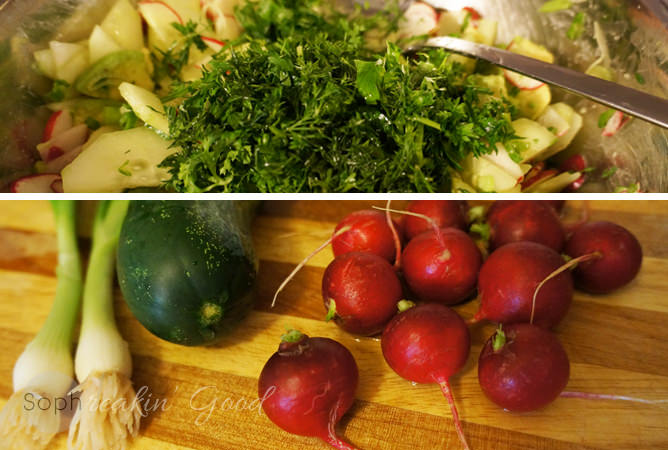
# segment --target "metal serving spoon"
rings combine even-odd
[[[434,47],[443,48],[456,53],[484,60],[499,66],[522,74],[549,84],[557,86],[586,97],[597,102],[668,129],[668,100],[658,97],[624,86],[557,65],[548,63],[504,50],[452,37],[433,37],[422,43],[405,49],[405,53],[413,53],[424,47]]]

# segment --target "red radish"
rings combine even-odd
[[[395,243],[392,231],[387,221],[384,213],[374,210],[360,210],[347,215],[344,219],[339,222],[335,229],[335,235],[332,240],[332,248],[335,256],[339,256],[348,252],[369,252],[377,255],[392,263],[395,259]],[[346,227],[350,228],[347,231],[337,234],[341,230]],[[394,226],[398,229],[398,225],[395,221]]]
[[[461,426],[449,383],[449,379],[463,368],[468,358],[470,350],[470,333],[465,323],[457,313],[445,306],[431,303],[415,306],[395,316],[386,326],[381,339],[382,352],[387,363],[398,375],[410,381],[420,383],[437,383],[448,400],[457,432],[465,449],[469,449]]]
[[[169,10],[179,24],[183,24],[183,21],[181,17],[175,9],[166,3],[162,1],[158,0],[146,0],[138,2],[138,6],[147,5],[154,5],[156,6],[161,5],[168,9],[164,10],[165,11]],[[140,8],[140,14],[144,15],[142,12],[142,8]]]
[[[62,179],[58,179],[54,181],[53,181],[50,187],[51,187],[51,190],[55,193],[64,193]]]
[[[556,213],[561,214],[564,208],[566,200],[544,200],[545,203],[554,209]]]
[[[630,119],[624,115],[621,111],[615,111],[606,124],[601,135],[605,137],[610,137],[615,135]]]
[[[521,181],[522,190],[527,190],[532,186],[538,183],[546,180],[555,176],[559,173],[556,169],[545,169],[545,164],[537,163],[539,164],[534,165],[531,170],[527,173]]]
[[[327,320],[334,318],[335,322],[343,329],[351,333],[362,335],[373,335],[379,333],[396,312],[397,304],[402,299],[402,288],[399,278],[390,263],[386,260],[372,253],[350,252],[339,256],[329,264],[324,274],[322,284],[322,293],[325,307],[328,311]]]
[[[474,8],[472,7],[464,7],[463,10],[467,11],[470,15],[470,19],[474,21],[478,21],[482,18],[481,14]]]
[[[46,168],[45,171],[51,173],[60,173],[64,167],[71,163],[83,150],[83,145],[80,145],[75,148],[69,151],[54,159],[50,159],[46,164]]]
[[[536,90],[540,88],[546,84],[543,82],[526,76],[516,72],[505,69],[503,69],[504,75],[507,80],[513,85],[521,90],[527,91],[531,91]]]
[[[68,129],[61,133],[55,136],[50,140],[37,145],[37,149],[42,159],[47,162],[58,157],[83,144],[86,140],[88,136],[88,127],[84,124],[80,124]]]
[[[265,365],[260,375],[258,390],[263,410],[271,421],[287,432],[304,436],[318,437],[332,446],[342,450],[355,450],[355,448],[338,437],[335,431],[335,425],[353,404],[355,392],[358,384],[358,369],[354,358],[348,349],[332,339],[318,337],[312,338],[292,329],[282,339],[277,352],[272,355]]]
[[[587,223],[576,228],[566,244],[565,251],[570,257],[579,257],[587,254],[598,253],[602,256],[596,259],[579,263],[573,273],[574,278],[577,285],[588,292],[601,294],[613,291],[631,282],[639,272],[642,262],[642,249],[638,241],[632,233],[620,226],[609,222],[600,221]]]
[[[46,173],[44,174],[36,174],[25,176],[14,181],[11,186],[10,190],[14,193],[53,193],[54,191],[52,187],[54,183],[62,180],[59,174]]]
[[[560,273],[542,284],[545,279],[563,266],[564,261],[559,253],[541,244],[527,241],[521,241],[504,245],[492,253],[482,266],[478,280],[478,289],[481,306],[471,322],[475,322],[485,319],[495,322],[506,324],[531,321],[533,311],[533,323],[544,328],[551,328],[561,321],[567,312],[573,298],[573,282],[570,270]]]
[[[501,327],[485,344],[479,357],[478,372],[479,383],[486,396],[497,405],[509,411],[526,412],[542,408],[556,399],[567,385],[570,369],[567,355],[558,339],[551,332],[525,322]]]
[[[460,230],[452,228],[443,228],[424,232],[409,242],[402,255],[404,276],[411,289],[422,301],[437,302],[449,305],[459,303],[472,294],[476,286],[477,276],[482,263],[482,257],[479,249],[469,235]]]
[[[560,170],[564,171],[573,172],[582,172],[587,169],[587,163],[583,155],[577,154],[570,157],[560,165]],[[581,177],[571,184],[566,190],[568,192],[577,192],[581,188],[585,181],[585,173],[583,173]]]
[[[211,38],[212,37],[201,36],[202,40],[206,43],[208,47],[212,49],[216,53],[223,49],[225,45],[225,43],[217,39]]]
[[[490,227],[490,248],[495,249],[510,242],[529,241],[540,243],[558,251],[563,248],[565,240],[565,232],[558,216],[554,209],[545,202],[530,200],[517,200],[513,201],[496,201],[488,212],[487,221]]]
[[[436,225],[440,228],[446,228],[451,227],[465,230],[467,225],[467,220],[466,216],[468,207],[466,201],[448,200],[416,200],[409,203],[406,209],[410,212],[425,215],[435,221]],[[423,218],[409,215],[404,218],[404,232],[408,241],[425,231],[432,229],[432,225],[428,221]]]
[[[72,117],[69,111],[59,110],[52,113],[48,120],[43,133],[42,142],[48,141],[59,134],[72,127]]]

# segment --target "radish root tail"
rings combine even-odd
[[[401,267],[401,253],[402,255],[401,241],[392,219],[390,215],[390,210],[391,200],[388,200],[386,206],[385,212],[387,223],[392,233],[396,251],[395,256],[394,268],[398,271]]]
[[[447,380],[439,383],[439,385],[450,406],[455,428],[465,450],[470,450],[463,431],[454,399],[451,390],[449,382]]]
[[[566,398],[577,398],[591,400],[608,400],[625,401],[646,404],[664,404],[668,403],[668,399],[660,400],[650,400],[627,396],[607,394],[600,394],[571,391],[563,391],[559,396]]]
[[[530,324],[533,324],[535,311],[535,308],[537,296],[540,290],[548,281],[581,262],[587,261],[593,259],[600,258],[602,255],[598,252],[594,252],[592,253],[583,255],[579,257],[572,259],[561,266],[549,275],[543,280],[539,283],[534,292],[532,300],[532,305],[530,319]]]
[[[387,213],[391,212],[403,215],[408,215],[421,218],[427,221],[434,231],[440,242],[442,243],[442,237],[441,230],[438,225],[433,219],[426,215],[409,211],[400,210],[392,209],[388,207],[384,208],[376,207],[378,206],[373,206],[373,208],[378,210],[385,211]]]
[[[329,416],[328,428],[328,432],[327,436],[321,438],[330,445],[335,448],[342,450],[359,450],[359,449],[346,442],[337,436],[335,429],[335,427],[337,420],[338,411],[340,404],[340,398],[334,407],[330,412]]]
[[[344,226],[339,230],[333,234],[333,235],[310,254],[302,260],[281,284],[276,291],[271,304],[272,309],[275,305],[276,301],[279,294],[302,268],[306,265],[308,261],[329,245],[335,238],[351,229],[351,226]]]

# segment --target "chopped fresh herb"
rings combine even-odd
[[[598,127],[600,128],[604,128],[615,112],[616,111],[612,109],[608,109],[599,116],[598,121]]]
[[[384,74],[384,67],[376,62],[370,61],[364,61],[356,60],[355,63],[357,69],[356,84],[360,93],[369,104],[375,104],[380,98],[380,93],[378,88]]]
[[[470,13],[472,12],[467,11],[460,29],[461,34],[462,33],[464,33],[469,26],[472,14]]]
[[[578,12],[575,16],[567,32],[567,37],[571,40],[575,40],[579,38],[582,34],[584,32],[584,28],[586,16],[583,12]]]
[[[68,89],[70,85],[67,81],[59,79],[54,81],[52,88],[49,93],[46,94],[47,99],[52,102],[59,102],[65,99]]]
[[[153,80],[157,83],[165,82],[165,80],[180,80],[180,74],[183,68],[188,62],[190,55],[193,46],[200,50],[205,50],[207,47],[197,29],[197,24],[189,20],[187,24],[171,23],[172,26],[182,34],[181,39],[175,42],[166,50],[155,49],[151,54],[151,59],[153,63]]]
[[[589,166],[591,167],[586,167],[583,169],[578,172],[580,172],[584,174],[592,172],[597,168]]]
[[[518,139],[507,142],[505,146],[509,156],[514,162],[519,163],[523,160],[522,154],[527,151],[529,147],[529,143],[525,140],[519,139]]]
[[[542,5],[539,9],[539,12],[546,13],[550,13],[564,10],[568,9],[572,7],[572,0],[549,0]]]
[[[517,86],[510,84],[509,83],[508,90],[508,95],[511,97],[517,97],[521,91]]]
[[[601,173],[601,178],[605,179],[609,178],[617,172],[618,168],[619,167],[614,166],[612,166],[603,171],[602,175]]]
[[[628,186],[622,186],[616,187],[614,192],[617,193],[635,193],[640,192],[640,186],[638,183],[634,183]]]
[[[127,167],[129,164],[129,160],[127,160],[118,168],[118,172],[122,174],[123,175],[128,177],[132,175],[131,173],[127,168]]]
[[[181,149],[163,162],[173,176],[167,183],[175,192],[442,192],[449,189],[451,168],[458,169],[465,156],[495,152],[496,144],[513,139],[509,102],[497,98],[481,103],[478,98],[488,91],[469,82],[458,64],[450,63],[447,52],[435,48],[418,53],[414,58],[405,58],[398,46],[390,43],[381,55],[367,47],[366,35],[369,30],[390,33],[395,25],[386,11],[370,17],[360,13],[349,17],[326,9],[331,3],[319,0],[269,0],[248,2],[236,13],[245,33],[229,45],[227,51],[215,55],[201,79],[188,83],[174,83],[169,98],[183,99],[179,106],[166,106],[172,140]]]
[[[138,119],[134,112],[131,110],[124,110],[121,114],[119,124],[123,129],[130,129],[136,127]]]
[[[635,76],[636,80],[639,84],[643,85],[647,82],[646,81],[643,75],[637,72],[636,71]]]
[[[551,133],[556,135],[558,131],[557,128],[553,126],[549,126],[548,129]]]
[[[85,123],[89,129],[93,130],[97,130],[100,126],[100,122],[97,120],[91,117],[87,117],[85,120]]]

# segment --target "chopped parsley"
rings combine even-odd
[[[586,16],[583,12],[578,12],[575,16],[567,32],[568,39],[572,40],[576,40],[583,34]]]
[[[637,72],[635,74],[636,81],[641,85],[643,85],[647,82],[646,81],[643,75]]]
[[[605,179],[609,178],[617,172],[618,168],[619,167],[613,166],[611,166],[603,171],[600,178]]]
[[[370,17],[359,12],[351,17],[327,10],[328,2],[316,0],[270,0],[249,2],[236,13],[245,33],[214,57],[201,79],[187,83],[175,83],[167,99],[182,99],[180,106],[166,106],[171,137],[180,150],[163,162],[173,176],[166,184],[175,191],[196,192],[438,192],[450,191],[449,173],[469,154],[479,155],[495,151],[496,143],[505,142],[514,136],[509,120],[512,107],[502,99],[480,102],[479,97],[490,91],[470,83],[458,64],[449,62],[446,51],[434,49],[406,58],[399,47],[389,42],[381,54],[367,47],[367,31],[391,33],[395,24],[388,10]]]
[[[52,102],[59,102],[65,99],[67,92],[70,85],[67,81],[59,79],[54,81],[52,88],[46,95],[47,99]]]

